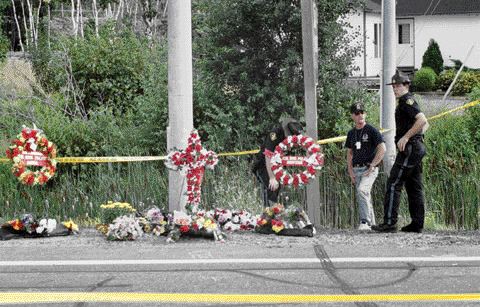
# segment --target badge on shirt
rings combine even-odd
[[[270,137],[271,141],[275,141],[277,138],[277,136],[275,132],[271,132],[270,135]]]
[[[407,98],[406,104],[411,105],[415,104],[414,103],[414,100],[410,98],[408,100]]]
[[[357,150],[361,149],[361,142],[359,141],[358,140],[355,144]]]

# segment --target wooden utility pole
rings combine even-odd
[[[305,114],[307,135],[311,137],[316,141],[318,140],[317,107],[317,99],[316,99],[318,79],[318,37],[317,12],[315,0],[301,0],[302,24],[303,58],[304,81],[305,101]],[[320,225],[321,220],[320,195],[318,175],[307,187],[307,212],[313,224]]]
[[[395,110],[395,99],[392,87],[386,84],[391,82],[391,78],[395,74],[396,64],[396,6],[396,0],[383,0],[382,5],[383,27],[383,65],[381,83],[382,97],[381,102],[382,106],[381,113],[381,118],[382,128],[391,130],[383,135],[386,143],[386,152],[384,158],[384,167],[387,174],[389,173],[393,165],[396,153],[396,146],[394,141],[395,129],[395,118],[394,114]]]
[[[167,128],[167,144],[168,150],[175,148],[182,149],[187,146],[187,140],[190,133],[193,128],[193,107],[192,66],[192,41],[191,18],[191,0],[184,0],[180,1],[169,1],[168,6],[168,95],[169,117],[169,124]],[[184,210],[186,202],[186,188],[185,177],[178,172],[169,170],[169,211],[178,210]]]

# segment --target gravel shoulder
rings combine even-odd
[[[164,236],[157,237],[149,234],[142,237],[135,241],[123,242],[117,242],[108,241],[96,230],[92,228],[82,229],[80,233],[73,236],[30,239],[17,239],[0,242],[2,248],[17,247],[41,246],[46,244],[50,247],[65,245],[79,246],[102,247],[106,248],[118,246],[129,246],[134,247],[166,245],[170,247],[190,245],[194,248],[199,245],[203,246],[207,245],[212,247],[216,245],[229,246],[236,246],[240,248],[254,248],[260,246],[266,247],[270,246],[285,247],[296,244],[316,245],[314,244],[371,247],[389,245],[412,247],[469,246],[480,246],[480,231],[427,231],[421,234],[402,233],[402,232],[386,234],[371,232],[360,232],[356,230],[318,230],[316,235],[312,238],[306,237],[294,237],[260,234],[253,232],[237,232],[227,234],[227,241],[220,243],[209,239],[193,238],[183,238],[175,243],[167,243]]]

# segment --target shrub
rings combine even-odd
[[[50,91],[65,91],[72,97],[76,97],[80,101],[76,107],[81,106],[83,113],[87,114],[92,110],[99,107],[109,107],[116,111],[124,112],[130,108],[132,99],[144,92],[141,84],[145,67],[147,63],[146,58],[148,48],[145,41],[137,38],[133,33],[126,30],[122,31],[113,30],[108,22],[100,31],[100,38],[87,30],[84,38],[64,37],[53,43],[50,49],[46,44],[41,44],[39,50],[35,51],[33,61],[34,69],[42,84]]]
[[[452,91],[452,95],[463,95],[469,93],[473,90],[473,88],[480,85],[480,75],[477,74],[473,72],[467,71],[462,71],[453,87]]]
[[[429,43],[429,45],[423,56],[422,67],[428,67],[432,68],[437,75],[443,70],[443,58],[438,44],[435,40],[431,39]]]
[[[421,69],[417,71],[414,78],[413,83],[414,86],[417,91],[429,91],[435,88],[436,80],[437,76],[435,72],[432,68],[428,67],[422,67]]]
[[[447,69],[449,70],[445,70],[439,74],[437,81],[437,88],[438,88],[444,91],[447,91],[455,76],[457,72],[455,69]]]

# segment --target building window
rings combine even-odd
[[[373,40],[374,48],[374,57],[376,58],[380,58],[381,56],[381,24],[379,23],[375,23],[374,26],[374,42]]]
[[[410,44],[410,24],[399,24],[398,27],[398,36],[399,44]]]

